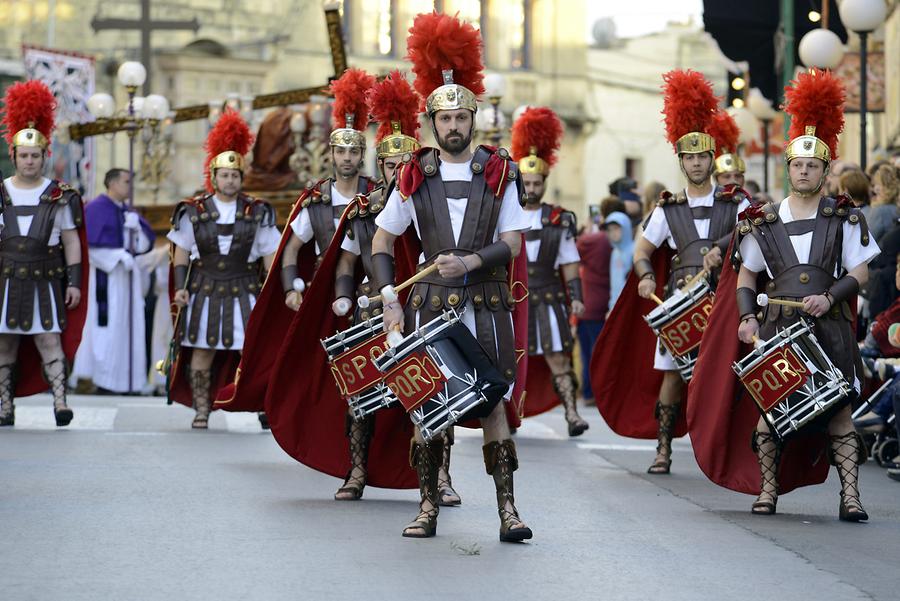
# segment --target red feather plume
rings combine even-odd
[[[663,75],[664,106],[663,110],[667,140],[674,145],[679,138],[690,132],[706,132],[718,107],[719,99],[713,92],[712,87],[702,74],[691,70],[673,70]]]
[[[563,130],[562,122],[551,109],[545,107],[527,108],[515,122],[512,127],[511,152],[513,159],[517,161],[528,156],[532,147],[536,147],[536,154],[551,167],[557,162],[557,151],[560,147]]]
[[[49,140],[54,127],[54,113],[56,106],[56,100],[49,88],[42,82],[37,79],[13,84],[7,88],[3,101],[4,107],[4,113],[2,121],[2,132],[7,143],[11,148],[13,136],[20,130],[31,127],[38,130]]]
[[[364,130],[369,121],[366,100],[366,92],[376,84],[375,77],[360,69],[350,68],[345,71],[341,77],[331,83],[330,90],[335,99],[332,111],[332,124],[335,129],[347,127],[346,116],[349,113],[354,115],[353,129]]]
[[[737,149],[739,139],[740,131],[733,117],[726,110],[719,110],[714,115],[706,132],[714,138],[716,142],[716,155],[717,157],[724,153],[734,153]]]
[[[410,28],[407,42],[408,52],[407,58],[413,63],[412,71],[415,75],[414,87],[423,99],[422,110],[424,110],[424,100],[437,88],[443,85],[442,70],[452,69],[455,83],[468,89],[478,97],[485,92],[483,81],[482,44],[481,33],[470,24],[460,21],[457,17],[435,12],[418,14]]]
[[[211,193],[214,191],[210,177],[209,166],[212,159],[222,152],[233,151],[243,156],[249,152],[254,140],[254,136],[243,118],[236,111],[227,108],[223,112],[207,136],[205,147],[207,154],[204,171],[206,189]]]
[[[400,123],[401,132],[406,135],[418,139],[418,130],[420,126],[418,115],[420,100],[418,96],[400,71],[395,69],[384,80],[375,84],[366,94],[366,100],[370,117],[379,124],[376,134],[376,142],[380,142],[385,137],[392,133],[391,121],[395,121]]]
[[[788,136],[789,140],[805,134],[805,126],[816,126],[815,136],[823,141],[830,148],[832,160],[837,159],[837,142],[844,125],[844,113],[845,91],[840,80],[829,71],[815,69],[810,72],[803,72],[785,88],[785,101],[784,109],[792,118]]]

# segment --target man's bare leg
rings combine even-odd
[[[188,373],[195,411],[195,416],[192,422],[192,429],[207,429],[211,407],[211,399],[212,367],[216,351],[214,349],[192,348],[192,354]]]
[[[15,380],[17,357],[19,342],[19,336],[14,334],[0,334],[0,426],[13,426],[15,421],[15,407],[14,403],[15,389]]]
[[[664,371],[663,381],[661,385],[658,402],[656,406],[656,418],[659,424],[657,454],[654,462],[648,470],[649,474],[669,474],[671,464],[671,443],[680,410],[684,383],[678,371],[674,370]]]
[[[67,405],[66,400],[66,383],[68,375],[68,367],[62,346],[60,333],[44,333],[34,335],[34,342],[42,361],[42,369],[45,380],[49,385],[53,396],[54,413],[57,426],[65,426],[69,424],[75,415]]]
[[[496,405],[489,416],[481,420],[484,439],[483,449],[486,471],[494,480],[501,524],[500,533],[500,540],[506,542],[515,542],[532,538],[532,530],[519,518],[514,501],[513,472],[519,467],[515,444],[511,437],[505,411],[506,399]]]
[[[580,435],[589,428],[589,424],[578,414],[576,404],[577,380],[571,364],[570,356],[561,352],[545,353],[544,357],[553,376],[553,383],[554,389],[565,409],[565,418],[567,422],[569,435],[574,437]]]

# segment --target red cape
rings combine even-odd
[[[737,335],[739,319],[735,295],[737,276],[734,270],[726,267],[722,270],[715,300],[688,392],[687,415],[694,454],[701,469],[715,484],[740,492],[757,495],[760,491],[760,470],[757,458],[750,446],[751,437],[760,416],[759,410],[742,386],[732,368],[732,363],[749,354],[750,347],[739,342]],[[828,472],[828,463],[825,454],[827,439],[824,433],[799,433],[785,444],[779,476],[780,493],[786,493],[797,487],[825,482]],[[732,256],[730,248],[726,256]]]
[[[83,327],[85,323],[89,297],[89,255],[84,218],[81,225],[77,227],[81,248],[82,279],[80,304],[74,309],[66,309],[66,326],[62,328],[61,339],[64,354],[68,365],[72,365],[82,338]],[[17,398],[45,392],[50,388],[43,376],[42,361],[33,341],[33,335],[21,335],[17,361],[19,373],[14,395]],[[82,200],[78,197],[78,203]],[[35,330],[35,334],[41,331]]]
[[[664,373],[653,368],[654,352],[659,340],[642,317],[657,307],[652,300],[642,299],[637,295],[637,278],[632,270],[595,346],[590,363],[590,375],[597,406],[601,414],[613,431],[622,436],[645,439],[657,439],[658,423],[655,417],[655,409]],[[657,296],[661,295],[663,287],[668,278],[668,265],[672,254],[667,246],[654,252],[652,260],[656,274]],[[682,436],[688,431],[683,412],[679,417],[675,432],[676,437]]]
[[[346,401],[339,396],[320,340],[348,327],[348,320],[334,315],[331,306],[334,296],[335,268],[340,252],[340,237],[336,236],[322,257],[322,262],[304,296],[303,303],[290,324],[270,373],[265,399],[265,408],[273,435],[284,451],[304,465],[336,477],[344,478],[350,468],[349,446],[345,433],[345,422],[348,409]],[[409,446],[413,433],[412,423],[403,407],[380,409],[376,414],[374,434],[370,444],[367,485],[386,488],[414,488],[418,486],[417,475],[409,465]],[[410,265],[396,246],[398,279],[410,273],[405,266]],[[344,232],[347,216],[346,210],[336,231]]]
[[[301,210],[301,198],[293,207],[272,264],[272,268],[258,297],[247,324],[243,349],[237,366],[230,379],[223,384],[215,398],[213,408],[229,411],[262,411],[268,383],[281,343],[277,336],[273,339],[272,333],[286,333],[295,315],[284,303],[285,293],[280,277],[281,259],[284,248],[292,233],[290,226]],[[306,283],[313,278],[316,257],[314,243],[310,242],[302,246],[297,258],[298,274]]]

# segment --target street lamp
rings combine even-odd
[[[863,171],[866,171],[867,161],[866,119],[867,113],[867,46],[868,34],[872,32],[886,19],[886,5],[884,0],[844,0],[839,6],[840,17],[845,26],[858,34],[860,39],[860,165]]]
[[[763,190],[767,195],[769,190],[769,176],[768,172],[769,162],[769,126],[773,119],[777,116],[777,112],[773,109],[770,101],[766,99],[758,88],[752,88],[749,94],[747,104],[748,108],[753,115],[763,123],[763,151],[764,155],[763,172]]]
[[[799,54],[802,61],[807,67],[818,67],[824,69],[833,69],[839,65],[844,55],[844,46],[837,34],[827,28],[816,28],[804,35],[799,44]]]
[[[506,83],[504,75],[492,73],[484,77],[485,94],[488,98],[490,105],[476,114],[476,126],[484,131],[491,145],[499,146],[503,136],[503,131],[506,126],[506,119],[500,108],[501,99],[505,94]]]

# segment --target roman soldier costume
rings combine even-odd
[[[732,115],[724,110],[718,110],[714,116],[709,128],[709,132],[716,141],[714,176],[717,182],[723,185],[728,185],[720,180],[731,175],[739,176],[736,184],[743,188],[743,177],[746,170],[746,166],[738,151],[740,131]]]
[[[500,239],[500,233],[525,231],[529,226],[519,202],[518,169],[507,151],[479,145],[469,162],[459,163],[442,162],[437,148],[423,148],[406,157],[397,174],[397,185],[376,221],[379,228],[394,236],[402,236],[413,223],[416,235],[408,235],[409,248],[420,244],[419,269],[429,266],[440,255],[480,255],[482,267],[457,278],[443,278],[436,273],[415,283],[405,307],[405,332],[410,332],[450,310],[461,311],[461,320],[481,343],[492,362],[511,386],[517,377],[517,353],[525,354],[524,320],[512,318],[517,299],[513,289],[523,293],[516,272],[525,261],[513,261],[510,245]],[[408,50],[415,77],[414,87],[425,100],[424,108],[432,124],[442,111],[469,110],[475,116],[477,96],[484,92],[479,31],[446,14],[418,14],[410,30]],[[513,472],[519,467],[514,442],[509,438],[488,443],[483,447],[486,470],[494,478],[501,521],[501,540],[524,540],[533,534],[519,519],[513,503]],[[419,476],[421,499],[420,516],[404,530],[404,536],[421,537],[434,536],[438,511],[437,473],[443,447],[440,434],[425,442],[414,441],[409,457]],[[371,260],[380,292],[395,282],[395,260],[389,253],[376,253]],[[485,413],[474,417],[486,417],[495,407],[484,407]],[[514,423],[519,423],[514,411],[510,417]]]
[[[843,126],[844,91],[841,82],[830,73],[816,70],[801,74],[786,91],[786,110],[792,118],[785,158],[789,166],[793,160],[819,159],[824,167],[819,185],[812,192],[792,190],[792,196],[780,202],[746,210],[736,231],[732,259],[735,268],[756,275],[757,286],[737,288],[734,272],[725,274],[697,364],[696,376],[703,380],[702,404],[688,408],[694,452],[702,469],[715,483],[742,492],[761,495],[753,505],[753,513],[774,514],[778,495],[804,485],[824,482],[828,468],[820,456],[827,447],[829,462],[836,467],[841,483],[840,519],[851,521],[868,519],[860,503],[857,482],[858,465],[867,459],[864,445],[847,418],[848,432],[826,436],[825,424],[832,428],[834,416],[857,396],[863,376],[853,325],[853,309],[860,284],[850,272],[866,264],[880,252],[876,243],[871,239],[862,213],[845,197],[819,196],[830,161],[836,157],[837,137]],[[777,436],[759,418],[759,412],[728,367],[732,360],[748,355],[750,349],[735,338],[740,323],[759,319],[759,339],[765,341],[805,319],[822,349],[844,379],[850,394],[788,438]],[[823,294],[830,308],[817,319],[794,307],[777,304],[782,301],[799,302]],[[791,199],[817,197],[819,203],[811,217],[794,218]],[[769,302],[764,308],[757,305],[757,291],[765,291]]]
[[[713,187],[706,197],[689,198],[685,189],[676,193],[663,192],[657,206],[644,223],[643,238],[656,247],[650,260],[636,257],[634,267],[596,345],[591,364],[591,377],[599,410],[613,430],[621,435],[639,438],[656,438],[658,458],[648,471],[657,474],[669,473],[671,462],[671,439],[686,432],[683,407],[684,386],[679,385],[673,399],[663,400],[660,393],[665,373],[678,369],[671,353],[654,335],[643,319],[656,305],[637,296],[638,281],[648,279],[656,282],[656,297],[668,298],[704,269],[704,256],[715,247],[725,254],[739,212],[750,203],[741,189]],[[682,155],[706,153],[712,158],[716,147],[714,139],[708,132],[719,102],[710,85],[698,72],[674,70],[664,75],[664,109],[666,134],[681,162]],[[719,269],[705,274],[714,290]],[[652,353],[654,358],[651,371],[648,359]]]
[[[529,311],[529,362],[525,416],[535,415],[550,409],[562,402],[570,436],[581,435],[589,426],[578,414],[576,406],[577,380],[571,364],[571,352],[575,342],[569,326],[569,302],[583,302],[581,280],[577,272],[580,259],[575,243],[577,228],[575,214],[560,207],[541,202],[539,198],[534,203],[526,193],[525,209],[531,220],[531,229],[525,235],[528,264]],[[550,108],[527,108],[512,126],[511,153],[522,174],[542,177],[544,185],[556,160],[563,132],[562,122]],[[562,371],[551,373],[545,357],[556,355],[561,359]],[[562,272],[570,269],[568,281]],[[547,385],[552,380],[552,389]]]
[[[176,313],[174,338],[179,345],[170,369],[169,399],[196,409],[193,428],[206,428],[212,399],[220,388],[233,380],[245,339],[245,330],[266,274],[259,260],[273,254],[278,243],[279,234],[275,224],[275,212],[269,203],[240,193],[232,203],[218,198],[214,177],[217,170],[226,168],[245,173],[245,155],[250,149],[253,137],[247,125],[238,113],[229,110],[224,112],[210,132],[206,142],[207,157],[205,175],[207,192],[178,204],[173,213],[168,237],[172,244],[190,254],[190,265],[173,264],[172,291],[187,290],[190,299],[186,307]],[[217,352],[212,369],[196,369],[189,367],[192,349],[207,349]]]
[[[9,177],[0,182],[0,228],[0,338],[4,339],[0,377],[0,426],[12,426],[15,421],[14,397],[33,395],[51,388],[56,426],[67,426],[73,418],[73,412],[66,404],[66,382],[69,368],[80,342],[86,314],[87,281],[83,274],[88,262],[82,200],[78,191],[61,181],[44,178],[33,188],[19,188],[15,177]],[[5,92],[2,123],[4,137],[15,165],[17,148],[39,149],[45,162],[49,156],[50,138],[54,125],[55,98],[46,85],[37,80],[12,84]],[[82,302],[67,308],[67,292],[68,288],[78,288],[82,294]],[[57,350],[35,340],[36,335],[57,334]],[[78,244],[77,261],[69,262],[70,247]],[[79,237],[67,241],[65,232],[76,230]]]

